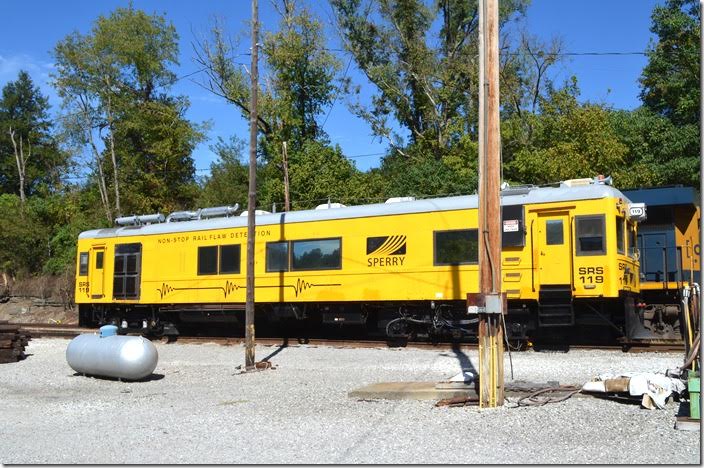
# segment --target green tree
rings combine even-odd
[[[91,229],[110,226],[102,216],[99,203],[98,195],[92,187],[85,187],[73,186],[61,193],[37,200],[35,212],[40,223],[46,227],[46,255],[43,259],[41,273],[57,275],[72,270],[75,264],[77,241],[80,232]]]
[[[0,239],[0,245],[4,246],[0,251],[0,271],[6,272],[13,276],[19,275],[21,276],[40,271],[44,260],[46,258],[47,236],[46,228],[39,223],[34,215],[33,197],[24,205],[19,196],[12,194],[0,194]]]
[[[287,147],[291,199],[295,207],[308,206],[310,200],[332,196],[348,198],[357,191],[357,185],[349,185],[347,177],[358,179],[358,170],[336,149],[331,148],[320,120],[342,90],[342,84],[336,79],[341,63],[325,46],[322,24],[307,9],[299,7],[291,0],[273,2],[281,18],[277,31],[266,33],[263,38],[264,75],[259,81],[267,84],[259,90],[258,118],[260,135],[260,169],[258,173],[258,204],[266,209],[276,202],[280,208],[284,200],[284,179],[283,146]],[[196,45],[197,61],[205,68],[208,79],[207,85],[212,91],[237,107],[245,118],[249,117],[250,81],[249,76],[235,59],[235,46],[228,40],[222,24],[216,24],[209,39]],[[309,175],[317,180],[315,184],[303,185]]]
[[[697,0],[667,0],[664,4],[655,7],[652,14],[651,31],[659,37],[648,47],[648,62],[641,75],[641,97],[645,108],[629,114],[618,115],[616,119],[625,142],[630,147],[636,162],[644,173],[650,174],[650,180],[658,184],[674,184],[681,183],[699,186],[700,120],[699,116],[700,94],[700,24],[699,6]]]
[[[354,204],[358,204],[360,199],[368,198],[369,194],[364,190],[366,186],[363,180],[363,175],[358,171],[353,163],[343,155],[339,146],[332,147],[319,141],[307,140],[301,149],[289,154],[291,209],[305,209],[312,208],[327,201]],[[261,188],[261,206],[269,207],[275,202],[279,210],[284,205],[283,190],[283,181],[278,175],[278,167],[272,164],[267,164],[262,169],[263,180]]]
[[[379,2],[366,2],[362,0],[331,0],[347,50],[352,54],[359,68],[377,89],[369,107],[358,104],[352,106],[353,111],[369,122],[375,135],[387,139],[397,152],[406,153],[404,148],[408,143],[439,161],[465,134],[473,134],[476,141],[478,85],[478,13],[476,0],[441,0],[432,6],[421,0],[383,0]],[[513,18],[524,14],[528,0],[509,0],[500,3],[500,24],[504,25]],[[514,68],[515,62],[505,61],[501,62]],[[504,73],[504,82],[511,73]],[[397,123],[401,131],[395,130]]]
[[[58,43],[54,51],[57,65],[55,84],[72,119],[67,119],[76,140],[89,146],[93,155],[100,194],[108,219],[114,211],[118,214],[171,209],[192,203],[196,193],[191,151],[203,137],[200,127],[185,119],[184,114],[189,104],[185,97],[168,95],[175,76],[170,67],[178,64],[178,36],[174,27],[161,15],[150,15],[130,7],[118,8],[107,17],[99,16],[89,34],[73,33]],[[129,182],[128,191],[119,188]]]
[[[478,1],[440,0],[433,3],[421,0],[383,0],[379,2],[366,2],[362,0],[331,0],[346,48],[376,90],[369,106],[353,103],[351,110],[371,124],[374,135],[387,140],[393,149],[383,160],[379,173],[387,185],[380,190],[390,196],[466,193],[474,191],[477,185],[479,68],[478,57]],[[510,22],[521,20],[530,0],[500,1],[499,21],[501,28],[500,82],[503,120],[511,119],[514,126],[522,128],[513,134],[523,140],[513,143],[525,148],[532,139],[534,118],[550,84],[548,69],[559,60],[562,45],[559,40],[543,42],[518,28],[508,27]],[[504,152],[505,162],[514,153]]]
[[[75,261],[77,237],[81,231],[102,225],[99,220],[100,212],[95,209],[95,200],[80,189],[66,192],[30,196],[23,205],[18,195],[10,194],[0,194],[0,223],[3,227],[0,231],[0,245],[13,247],[0,249],[0,271],[11,275],[24,277],[40,273],[57,274],[71,268]]]
[[[658,36],[657,42],[651,44],[648,49],[648,63],[644,69],[640,80],[642,88],[641,97],[646,107],[671,119],[676,124],[699,124],[700,85],[699,80],[700,31],[699,2],[695,0],[666,0],[665,4],[657,6],[653,9],[651,31]]]
[[[68,155],[60,149],[57,141],[52,132],[52,124],[48,116],[49,107],[48,100],[35,85],[27,72],[20,71],[17,80],[9,82],[4,86],[0,100],[0,193],[16,193],[23,202],[27,197],[39,192],[46,193],[57,190],[68,167],[69,161]]]
[[[274,4],[282,17],[277,31],[264,34],[262,47],[265,63],[266,76],[259,78],[268,85],[259,89],[259,101],[258,114],[259,128],[266,140],[287,141],[290,148],[298,150],[306,140],[325,139],[325,134],[317,121],[325,109],[332,104],[339,87],[335,82],[335,76],[340,67],[339,60],[326,49],[321,24],[306,8],[297,8],[294,0],[283,0]],[[237,43],[229,40],[222,24],[217,21],[212,29],[210,39],[196,45],[196,61],[205,68],[210,90],[237,107],[246,119],[250,113],[250,76],[235,59]],[[277,146],[272,144],[270,150]]]
[[[620,142],[628,148],[623,165],[619,169],[618,188],[629,188],[676,184],[698,185],[699,159],[689,155],[698,154],[699,128],[694,125],[675,125],[670,119],[643,107],[632,111],[615,111],[610,113],[610,119]]]
[[[442,196],[471,193],[476,190],[478,182],[478,175],[477,144],[469,134],[464,134],[452,148],[444,153],[441,159],[437,159],[427,156],[427,152],[417,147],[421,145],[412,145],[407,148],[405,155],[393,150],[382,159],[382,164],[378,171],[382,181],[371,181],[381,185],[377,189],[384,197],[413,196],[420,198],[432,196]]]
[[[577,99],[579,91],[574,77],[571,83],[561,89],[550,88],[546,98],[541,98],[540,106],[541,112],[530,116],[533,135],[529,138],[525,138],[519,134],[525,131],[525,126],[515,118],[506,120],[502,125],[502,135],[509,144],[504,146],[504,153],[508,160],[504,167],[505,179],[521,183],[544,184],[575,178],[592,177],[598,174],[613,175],[618,186],[622,186],[621,176],[628,177],[628,172],[622,170],[628,149],[619,139],[610,119],[610,110],[604,106],[590,103],[580,104]],[[511,146],[511,142],[528,142],[516,144]]]
[[[248,194],[248,168],[242,161],[246,145],[245,142],[233,135],[228,142],[220,138],[215,144],[211,146],[211,150],[218,156],[218,160],[210,164],[210,176],[205,178],[202,182],[202,190],[198,199],[198,207],[232,205],[238,203],[242,206],[246,205]]]

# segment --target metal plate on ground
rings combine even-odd
[[[694,419],[684,416],[678,416],[675,425],[675,429],[679,430],[688,431],[696,431],[701,430],[701,420]]]
[[[436,389],[445,390],[447,389],[454,390],[458,389],[461,390],[475,391],[475,384],[472,382],[468,383],[462,382],[442,381],[444,382],[438,382],[435,386]]]
[[[347,397],[361,399],[413,400],[438,400],[456,397],[474,397],[478,395],[473,388],[451,389],[440,389],[436,388],[436,382],[383,382],[365,386],[349,392]]]

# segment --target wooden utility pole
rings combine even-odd
[[[700,207],[704,207],[704,0],[700,0]],[[701,249],[704,245],[704,221],[700,215],[699,223],[700,227],[699,244]],[[699,307],[700,315],[704,308],[704,294],[700,293],[699,300]],[[703,255],[700,254],[700,278],[704,278],[704,265],[702,261]]]
[[[287,143],[285,140],[282,144],[282,157],[284,174],[285,208],[286,212],[290,211],[290,199],[289,176],[288,164],[287,151]]]
[[[480,299],[477,304],[479,313],[479,367],[480,407],[502,406],[504,399],[503,344],[502,316],[505,302],[501,290],[501,223],[500,192],[500,152],[499,87],[498,0],[480,0],[479,12],[480,52],[479,149],[479,228],[478,232]]]
[[[254,260],[256,192],[256,162],[258,125],[257,120],[258,70],[258,0],[252,0],[252,17],[251,32],[252,36],[251,61],[251,88],[250,111],[250,139],[249,172],[248,215],[247,246],[246,297],[245,311],[246,315],[245,334],[245,370],[253,370],[255,366],[255,329],[254,318],[255,310],[254,295],[255,283]]]

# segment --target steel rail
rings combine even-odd
[[[257,344],[264,346],[294,347],[303,346],[326,346],[336,348],[398,348],[448,350],[461,348],[466,349],[478,349],[477,343],[399,341],[380,339],[373,340],[367,339],[353,339],[278,337],[257,337]],[[571,350],[595,350],[614,351],[634,353],[657,352],[684,352],[684,343],[656,342],[652,343],[636,342],[623,342],[615,345],[559,344],[528,346],[524,351],[531,350],[538,352],[567,352]],[[16,323],[20,329],[35,338],[44,337],[51,337],[72,338],[83,333],[97,333],[97,329],[80,327],[76,325],[44,323]],[[212,343],[227,346],[241,345],[245,343],[245,337],[197,336],[186,336],[155,338],[165,343],[182,344],[201,344]]]

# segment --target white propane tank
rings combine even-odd
[[[92,334],[82,334],[73,339],[69,344],[66,351],[66,358],[68,363],[73,370],[81,374],[103,376],[131,380],[138,380],[151,375],[157,365],[158,355],[156,348],[149,340],[139,336],[122,336],[118,335],[100,336]]]

